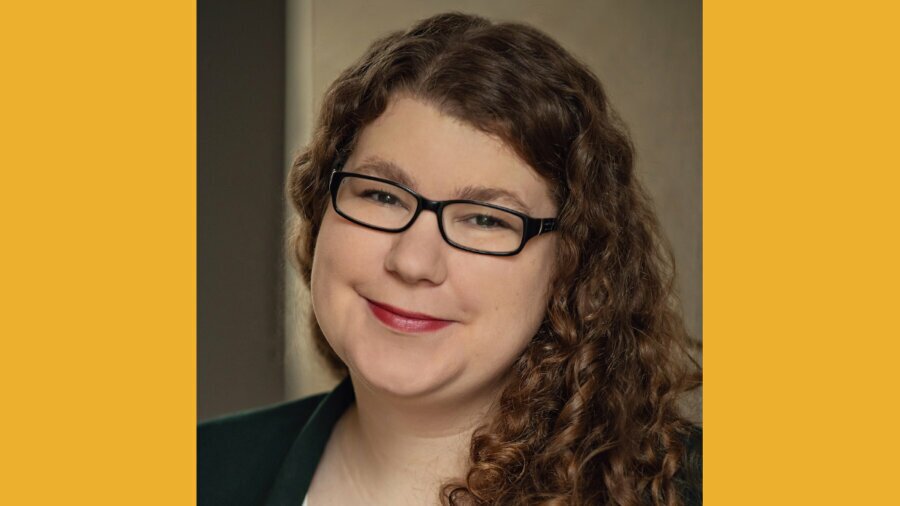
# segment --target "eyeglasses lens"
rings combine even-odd
[[[520,246],[524,233],[524,223],[521,217],[505,211],[482,205],[467,203],[452,203],[444,206],[442,223],[446,237],[449,241],[465,248],[492,253],[506,253],[514,251]],[[337,207],[340,212],[354,220],[380,229],[399,230],[405,227],[415,216],[418,201],[415,196],[402,188],[390,184],[347,175],[341,182],[336,198]]]

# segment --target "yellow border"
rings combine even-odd
[[[704,2],[704,180],[705,498],[708,505],[896,504],[898,397],[897,362],[900,338],[895,320],[898,309],[898,129],[898,11],[887,2]]]
[[[0,14],[0,45],[2,70],[0,215],[2,220],[0,389],[0,504],[98,504],[161,505],[194,503],[195,369],[195,7],[192,2],[166,1],[143,2],[6,2]]]

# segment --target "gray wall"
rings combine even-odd
[[[547,32],[591,67],[603,82],[611,101],[630,128],[637,150],[637,169],[653,195],[663,227],[674,248],[685,317],[690,332],[701,338],[701,1],[576,1],[572,0],[542,1],[503,0],[485,1],[431,1],[295,0],[288,2],[288,62],[286,163],[307,141],[315,112],[328,85],[377,37],[435,13],[454,10],[484,15],[492,19],[527,22]],[[285,393],[289,399],[328,389],[336,382],[315,359],[304,324],[309,295],[297,284],[296,275],[290,268],[287,274],[286,308]],[[699,415],[699,396],[692,400],[695,415]]]
[[[284,80],[284,1],[266,0],[250,3],[237,0],[201,0],[198,4],[197,93],[197,218],[198,222],[197,253],[197,369],[198,419],[206,418],[284,399],[284,342],[282,230],[283,224]]]

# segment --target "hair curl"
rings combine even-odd
[[[475,432],[471,443],[470,466],[466,479],[447,484],[439,491],[443,504],[634,504],[681,505],[685,496],[680,476],[689,424],[678,413],[676,402],[681,393],[699,383],[699,365],[685,359],[689,342],[673,293],[674,267],[647,195],[633,172],[633,145],[592,72],[542,32],[522,24],[494,24],[480,17],[451,13],[425,19],[407,31],[394,33],[375,42],[362,58],[342,73],[326,94],[312,143],[293,163],[287,190],[300,218],[291,239],[303,280],[309,285],[316,237],[328,204],[328,180],[331,169],[352,147],[360,130],[382,114],[391,97],[403,93],[428,101],[439,109],[505,141],[550,184],[559,208],[559,247],[546,316],[541,327],[515,365],[511,379],[502,392],[498,414]],[[312,330],[316,344],[334,370],[346,371],[312,317]]]

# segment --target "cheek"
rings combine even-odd
[[[332,286],[342,281],[351,279],[362,273],[371,272],[373,265],[381,265],[384,255],[379,253],[383,249],[377,233],[346,221],[339,216],[329,207],[323,218],[316,244],[316,248],[313,261],[312,283],[322,286]]]
[[[544,319],[547,303],[548,272],[543,264],[523,256],[522,262],[511,262],[496,264],[482,272],[470,270],[466,280],[468,288],[466,292],[473,295],[467,301],[477,313],[481,322],[480,329],[470,352],[481,360],[496,360],[508,364],[515,360],[535,334]]]
[[[477,294],[481,307],[491,312],[513,320],[541,319],[547,304],[549,283],[552,267],[550,251],[535,247],[533,251],[526,252],[502,262],[496,262],[484,268],[479,274],[473,274],[469,276],[470,293]]]
[[[316,246],[313,259],[310,288],[313,307],[321,326],[324,322],[320,312],[330,307],[329,300],[331,296],[330,286],[331,282],[338,273],[335,267],[340,261],[339,257],[341,249],[335,244],[334,224],[330,209],[324,216],[316,242]]]
[[[356,301],[357,296],[353,287],[371,273],[373,265],[378,265],[376,241],[372,240],[371,234],[365,229],[341,220],[330,208],[324,218],[318,235],[311,273],[310,294],[313,311],[321,329],[336,352],[341,356],[342,343],[334,341],[347,334],[343,326],[348,322],[342,317]]]

